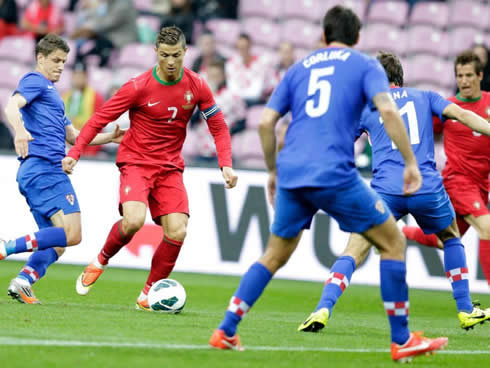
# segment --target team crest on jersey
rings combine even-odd
[[[188,105],[189,104],[190,104],[194,96],[193,95],[191,91],[187,91],[184,93],[184,97]]]
[[[131,188],[129,185],[125,187],[124,190],[125,194],[128,195],[131,189]]]
[[[74,204],[75,199],[74,194],[67,194],[65,197],[70,204],[71,205],[73,206]]]
[[[385,210],[382,200],[378,200],[375,205],[376,210],[382,214],[386,213],[385,212]]]
[[[184,98],[186,102],[186,104],[182,105],[182,107],[184,110],[188,110],[194,108],[194,104],[192,103],[191,103],[194,97],[191,91],[189,90],[184,93]]]
[[[478,211],[481,207],[480,203],[479,201],[475,201],[473,205],[474,205],[474,206]]]

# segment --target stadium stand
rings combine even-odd
[[[407,85],[434,90],[446,96],[453,95],[455,87],[452,64],[455,55],[477,43],[490,44],[490,6],[488,1],[478,0],[421,1],[379,0],[240,0],[236,12],[238,19],[217,18],[201,9],[195,9],[196,15],[207,13],[207,17],[201,17],[194,25],[194,41],[205,30],[210,30],[216,36],[216,48],[222,56],[229,58],[236,53],[236,41],[241,33],[247,33],[253,41],[252,54],[261,56],[273,68],[279,61],[278,48],[282,41],[289,41],[294,47],[294,53],[298,61],[318,46],[321,36],[321,21],[326,9],[338,4],[350,7],[359,15],[364,25],[358,47],[362,51],[373,54],[382,49],[399,54],[405,67]],[[139,13],[136,21],[139,41],[114,51],[106,68],[97,67],[98,58],[87,59],[91,84],[101,93],[107,96],[114,80],[125,81],[151,67],[155,64],[154,41],[162,20],[161,8],[157,13],[153,0],[133,0],[133,6]],[[19,31],[18,35],[5,37],[0,40],[0,64],[3,74],[0,84],[0,106],[16,86],[21,75],[31,69],[34,64],[34,40]],[[263,167],[261,160],[262,154],[258,140],[253,137],[256,131],[262,105],[251,107],[247,115],[246,131],[238,134],[233,138],[236,163],[244,162],[249,166],[253,164]],[[76,42],[69,37],[80,20],[80,0],[74,11],[70,11],[70,0],[53,0],[54,5],[63,10],[66,37],[71,49],[62,78],[56,86],[61,93],[71,87],[71,68],[75,65]],[[189,128],[188,140],[184,148],[184,155],[190,163],[196,153],[192,143],[197,139]],[[190,43],[184,63],[189,69],[200,53],[196,45]],[[20,20],[23,13],[32,0],[16,0]],[[193,6],[197,8],[207,2],[195,1]],[[94,0],[94,4],[101,0]]]
[[[411,12],[409,24],[412,25],[430,25],[436,27],[440,29],[446,28],[449,20],[449,9],[448,4],[444,2],[439,2],[431,1],[429,2],[419,2],[415,4]]]

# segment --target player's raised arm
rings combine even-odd
[[[116,123],[116,126],[112,132],[104,133],[98,133],[95,137],[88,145],[101,145],[109,143],[120,143],[123,137],[126,132],[126,129],[121,129]],[[75,128],[71,124],[66,126],[66,141],[70,144],[75,144],[76,140],[80,133],[80,131]]]
[[[489,122],[480,116],[469,110],[464,109],[457,105],[452,103],[445,108],[443,112],[444,117],[460,121],[463,124],[467,126],[471,129],[477,132],[481,133],[485,135],[490,136],[490,126]]]
[[[387,133],[398,148],[405,162],[404,183],[404,194],[414,194],[421,186],[422,180],[415,156],[413,152],[410,144],[405,126],[400,115],[397,107],[390,94],[385,91],[374,96],[373,101],[381,116],[384,122],[384,126]]]
[[[5,111],[8,123],[10,124],[13,129],[15,133],[14,143],[16,152],[20,157],[25,158],[28,154],[28,141],[33,140],[32,136],[25,128],[23,123],[21,114],[20,109],[27,104],[26,100],[21,94],[17,93],[10,97],[6,106]]]
[[[137,90],[132,79],[130,81],[123,85],[116,94],[107,101],[87,122],[76,139],[75,144],[66,155],[76,161],[80,158],[81,153],[87,145],[89,145],[100,131],[108,124],[118,119],[117,118],[131,107],[137,95]]]

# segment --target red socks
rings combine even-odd
[[[133,235],[128,235],[123,233],[122,224],[122,219],[113,225],[110,231],[104,246],[98,255],[98,261],[103,265],[107,265],[110,258],[114,256],[122,247],[131,241]]]
[[[486,240],[480,239],[479,246],[479,260],[484,274],[488,284],[490,285],[490,240]]]
[[[146,284],[143,290],[143,294],[147,294],[152,284],[157,281],[168,277],[172,271],[174,267],[183,243],[169,238],[164,234],[163,240],[158,247],[153,256],[151,268]]]
[[[430,235],[425,234],[420,227],[408,226],[404,226],[402,231],[408,239],[429,247],[438,247],[438,237],[434,234],[428,234]]]

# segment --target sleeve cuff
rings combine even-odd
[[[81,155],[79,151],[79,150],[74,147],[72,147],[69,151],[67,155],[67,156],[72,158],[78,161],[79,160]]]

